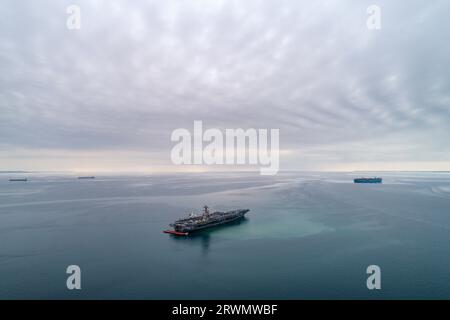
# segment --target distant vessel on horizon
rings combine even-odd
[[[79,176],[78,179],[95,179],[95,176]]]
[[[27,180],[27,178],[13,178],[8,180],[11,182],[26,182]]]
[[[356,178],[354,179],[354,183],[382,183],[382,178],[378,177],[372,177],[368,178],[362,177],[360,178]]]
[[[223,212],[217,212],[209,213],[208,206],[204,206],[204,212],[200,215],[196,215],[192,213],[189,217],[180,219],[169,225],[175,228],[172,230],[165,230],[162,232],[166,233],[181,236],[187,236],[192,232],[228,223],[238,220],[244,217],[245,214],[251,210],[247,209],[240,209],[231,211]]]

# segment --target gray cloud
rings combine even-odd
[[[82,30],[71,31],[66,28],[66,7],[73,2],[55,1],[6,1],[0,3],[0,154],[0,166],[6,169],[17,164],[32,169],[52,169],[51,161],[43,156],[47,150],[54,160],[60,154],[59,168],[73,169],[73,162],[64,165],[68,155],[76,158],[95,151],[97,164],[101,166],[102,154],[150,152],[149,164],[167,162],[171,148],[170,133],[178,127],[191,128],[194,120],[202,120],[207,127],[232,128],[280,128],[282,149],[291,150],[282,157],[282,169],[334,169],[346,164],[375,163],[374,170],[383,162],[415,162],[420,170],[420,163],[440,162],[443,167],[450,170],[450,72],[450,44],[448,40],[450,2],[446,1],[376,1],[382,11],[382,28],[378,32],[366,29],[366,9],[373,1],[255,1],[190,0],[186,1],[74,1],[82,10]],[[38,168],[32,164],[36,157],[40,159]],[[123,168],[129,168],[135,162],[129,160]]]

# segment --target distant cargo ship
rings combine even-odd
[[[9,179],[10,182],[26,182],[27,180],[27,178],[20,178],[16,179]]]
[[[225,212],[217,212],[209,213],[208,206],[204,206],[204,212],[200,215],[191,214],[189,217],[177,220],[173,224],[169,224],[175,229],[173,230],[165,230],[164,233],[182,236],[186,236],[190,233],[196,231],[201,230],[212,227],[225,224],[243,218],[246,213],[250,211],[249,209],[241,209]]]
[[[371,178],[358,178],[354,179],[354,183],[382,183],[382,178],[378,177],[373,177]]]
[[[95,179],[95,177],[93,176],[82,176],[78,177],[78,179]]]

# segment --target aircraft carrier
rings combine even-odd
[[[193,232],[216,226],[221,225],[235,221],[244,217],[246,213],[250,211],[249,209],[240,209],[231,211],[223,212],[217,212],[209,213],[208,206],[204,206],[202,214],[197,215],[192,213],[191,215],[185,218],[180,219],[169,225],[175,229],[171,230],[165,230],[164,233],[182,236],[186,236]]]

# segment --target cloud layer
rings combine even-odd
[[[381,30],[374,31],[366,28],[367,10],[372,1],[227,0],[95,1],[73,1],[81,10],[81,30],[66,29],[67,7],[73,2],[5,0],[0,6],[0,169],[60,170],[108,168],[112,170],[149,169],[170,164],[171,132],[179,127],[192,128],[193,120],[202,120],[205,126],[221,128],[280,128],[280,145],[285,151],[281,160],[281,169],[313,170],[358,169],[450,169],[450,43],[448,39],[450,3],[446,1],[377,1],[381,9]]]

